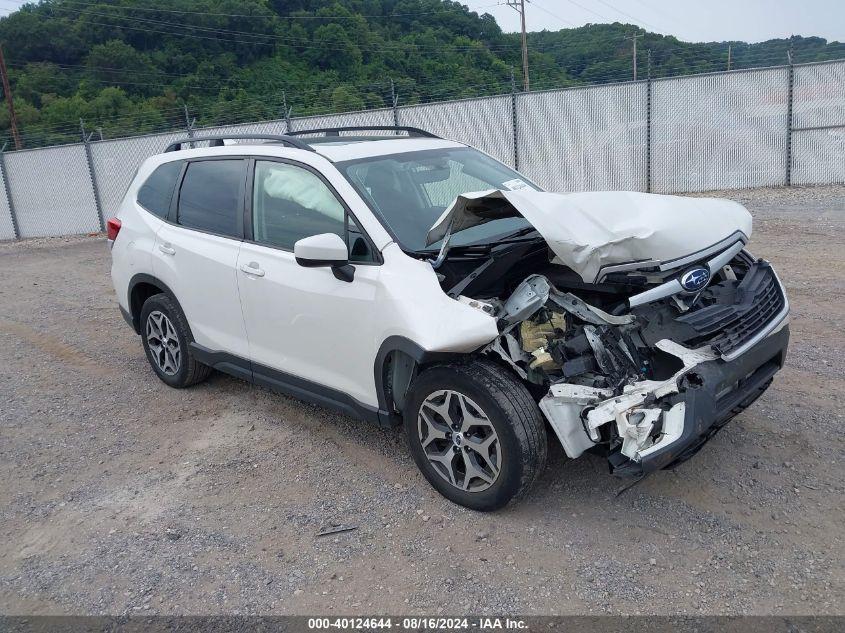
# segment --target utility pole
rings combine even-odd
[[[730,44],[728,45],[727,64],[727,70],[729,71],[731,70],[732,60],[732,45]]]
[[[21,140],[18,129],[18,123],[13,103],[13,99],[8,74],[2,49],[2,45],[0,45],[0,73],[2,73],[2,83],[5,97],[8,105],[9,115],[10,127],[16,150],[20,150],[22,146]]]
[[[529,92],[530,90],[527,43],[525,11],[525,0],[507,0],[507,5],[514,9],[520,14],[521,24],[522,58],[523,69],[524,91]]]
[[[642,37],[646,34],[635,34],[630,37],[633,43],[633,57],[632,61],[633,69],[633,80],[637,82],[637,39]]]

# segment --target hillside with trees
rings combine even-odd
[[[3,45],[23,142],[26,147],[78,140],[80,119],[107,138],[170,129],[184,125],[186,107],[199,126],[282,118],[285,102],[295,116],[382,107],[391,104],[392,82],[401,105],[508,92],[513,71],[517,87],[522,85],[519,35],[503,33],[491,15],[471,12],[459,3],[441,0],[44,0],[24,6],[0,20],[0,41]],[[539,89],[631,79],[631,35],[643,31],[634,25],[613,23],[529,34],[531,88]],[[639,77],[672,75],[725,70],[729,44],[734,68],[785,64],[790,49],[796,63],[845,57],[845,45],[818,38],[794,38],[749,45],[741,42],[687,43],[670,36],[647,33],[639,40]],[[0,109],[0,133],[8,137],[8,112]]]

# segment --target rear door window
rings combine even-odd
[[[165,163],[156,168],[140,188],[137,197],[138,203],[153,214],[161,218],[166,218],[170,208],[172,196],[179,176],[185,163],[181,160]]]
[[[183,226],[229,237],[241,238],[243,234],[242,209],[246,170],[246,161],[238,159],[197,161],[189,163],[180,190],[178,203],[177,222]]]

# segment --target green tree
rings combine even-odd
[[[0,42],[4,47],[26,145],[78,140],[79,117],[90,127],[101,126],[109,136],[184,126],[184,102],[201,124],[233,123],[282,116],[282,92],[297,116],[337,110],[382,107],[389,104],[389,77],[394,79],[401,104],[508,92],[512,67],[521,86],[521,57],[519,35],[502,32],[491,15],[480,15],[451,0],[96,0],[82,3],[69,0],[40,0],[0,18]],[[529,33],[531,84],[536,89],[631,79],[631,35],[643,31],[634,25],[617,23]],[[651,50],[653,76],[720,70],[727,64],[727,42],[688,43],[671,36],[647,33],[638,41],[641,51]],[[790,48],[797,63],[842,57],[843,45],[820,38],[794,38],[750,44],[731,42],[734,68],[783,63]],[[9,128],[7,118],[0,117],[0,133]],[[638,70],[644,75],[646,55],[642,54]]]
[[[122,87],[128,91],[140,94],[154,94],[160,92],[159,76],[147,55],[141,53],[130,45],[120,40],[110,40],[104,43],[93,46],[87,56],[86,63],[87,71],[84,77],[94,83]]]
[[[42,103],[42,95],[70,96],[75,92],[79,80],[53,63],[45,62],[27,63],[23,70],[10,70],[14,84],[14,92],[16,99],[21,98],[28,101],[36,107],[40,107]]]
[[[340,85],[333,90],[331,95],[332,107],[334,110],[339,112],[360,110],[364,109],[365,105],[364,99],[360,97],[354,89],[345,85]]]
[[[358,46],[353,43],[345,30],[339,24],[326,24],[316,29],[312,38],[312,45],[305,56],[318,68],[322,70],[334,70],[347,75],[355,75],[360,67],[363,60],[363,56]]]

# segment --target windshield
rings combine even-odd
[[[342,172],[406,250],[438,249],[439,242],[427,247],[425,241],[429,229],[459,194],[493,189],[514,190],[526,187],[537,190],[536,186],[526,181],[516,172],[479,151],[469,148],[429,150],[382,156],[338,163],[336,167]],[[480,244],[530,226],[523,217],[493,220],[455,233],[450,243],[454,245]]]

